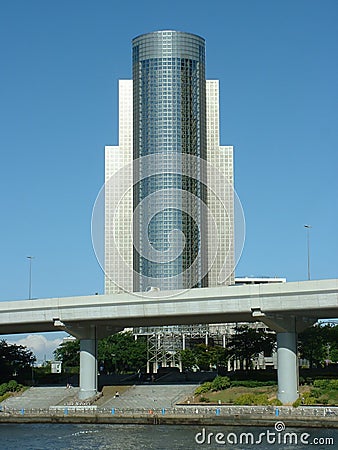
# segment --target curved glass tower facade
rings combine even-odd
[[[186,176],[182,155],[187,154],[206,159],[207,148],[206,139],[206,91],[205,68],[205,40],[194,34],[175,31],[158,31],[136,37],[133,42],[133,159],[153,155],[141,160],[134,174],[133,202],[134,214],[134,271],[139,274],[134,281],[134,291],[142,291],[155,287],[165,290],[189,287],[202,287],[207,285],[206,277],[203,277],[204,267],[207,263],[207,251],[200,236],[207,236],[206,221],[203,217],[201,203],[206,201],[205,187],[198,181],[201,168],[197,165],[193,169],[193,176]],[[152,213],[150,214],[149,202],[146,198],[151,199]]]
[[[105,293],[145,291],[151,287],[157,287],[163,290],[234,284],[234,222],[233,189],[233,147],[220,145],[219,112],[219,81],[205,79],[205,39],[193,34],[175,31],[158,31],[138,36],[132,41],[133,53],[133,79],[119,80],[119,145],[105,146],[105,234],[104,247]],[[207,179],[206,185],[199,182]]]

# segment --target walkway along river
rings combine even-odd
[[[0,423],[103,423],[173,425],[181,424],[194,425],[273,426],[277,422],[282,422],[285,426],[334,428],[338,428],[338,407],[315,407],[307,406],[295,408],[284,406],[279,407],[267,406],[224,406],[220,405],[208,406],[201,405],[179,406],[168,408],[139,409],[101,408],[91,405],[79,405],[70,406],[54,406],[47,409],[40,408],[30,409],[16,409],[0,406]]]

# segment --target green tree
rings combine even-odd
[[[186,349],[180,351],[181,358],[183,370],[193,370],[193,368],[197,366],[197,358],[195,352],[191,349]]]
[[[130,372],[145,371],[147,359],[147,345],[145,337],[139,337],[136,340],[132,332],[121,332],[110,336],[99,341],[98,346],[98,350],[99,368],[105,372],[112,372],[125,373]]]
[[[211,366],[213,366],[217,368],[222,367],[226,367],[230,355],[229,354],[229,350],[220,346],[211,346],[213,347],[209,347],[210,362]]]
[[[57,361],[62,361],[62,367],[64,371],[71,368],[79,367],[80,363],[80,359],[79,355],[80,351],[80,344],[79,340],[69,340],[71,341],[62,342],[59,346],[54,352],[54,356]]]
[[[13,378],[13,376],[20,380],[30,379],[31,368],[36,359],[32,351],[23,346],[14,344],[9,344],[4,340],[0,340],[0,378],[1,382],[7,381]]]
[[[308,360],[310,368],[321,366],[325,358],[326,354],[326,350],[324,334],[322,328],[318,325],[305,329],[298,337],[298,345],[300,357]]]
[[[193,349],[194,352],[196,356],[196,361],[199,368],[206,371],[210,370],[210,366],[212,365],[212,357],[211,346],[210,346],[203,344],[197,344]]]
[[[131,332],[121,332],[98,341],[98,350],[97,355],[99,372],[110,373],[115,372],[122,373],[144,371],[146,366],[147,358],[147,346],[145,338],[140,337],[136,340]],[[54,351],[55,359],[61,361],[64,369],[78,367],[80,363],[79,357],[80,349],[80,343],[78,339],[72,341],[64,342]]]
[[[325,360],[332,360],[334,363],[338,358],[338,326],[322,323],[320,323],[306,329],[298,335],[300,357],[306,359],[309,361],[310,368],[323,366],[325,364]]]
[[[222,390],[227,389],[231,386],[230,378],[225,376],[217,376],[212,382],[212,384],[211,389],[214,391],[218,391]]]
[[[228,345],[230,355],[234,357],[240,361],[240,366],[241,370],[245,369],[250,371],[252,368],[252,359],[259,356],[262,351],[265,354],[271,354],[272,351],[276,344],[276,336],[273,334],[260,329],[253,328],[248,325],[239,325],[234,328],[235,332],[229,339]]]
[[[335,325],[328,323],[325,324],[321,324],[321,325],[326,347],[326,359],[333,362],[334,363],[338,362],[338,325]]]
[[[182,364],[184,370],[191,370],[197,366],[201,370],[210,370],[211,367],[215,367],[226,366],[229,355],[228,350],[220,346],[213,346],[202,344],[197,344],[190,349],[185,349],[180,352],[181,356]]]

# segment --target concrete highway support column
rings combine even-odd
[[[97,392],[97,347],[95,338],[90,339],[86,338],[87,339],[80,339],[80,385],[79,398],[83,400],[93,397]]]
[[[297,332],[277,332],[277,346],[278,376],[278,398],[283,404],[292,403],[298,398],[298,370],[297,347]]]
[[[297,344],[297,339],[298,333],[311,326],[317,320],[314,318],[309,318],[305,316],[296,317],[291,315],[279,315],[278,317],[264,313],[259,308],[255,308],[252,315],[255,319],[264,323],[277,333],[277,359],[278,367],[277,371],[278,377],[278,399],[284,404],[292,403],[298,399],[299,394],[298,385],[299,387]]]

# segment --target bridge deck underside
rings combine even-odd
[[[0,334],[59,331],[65,328],[69,329],[93,326],[110,328],[114,330],[129,327],[172,325],[186,325],[200,323],[258,322],[263,314],[275,319],[284,316],[299,318],[326,319],[338,317],[338,280],[319,280],[315,281],[284,283],[277,285],[260,285],[195,289],[177,293],[161,293],[159,298],[129,294],[105,295],[5,302],[0,303]]]

